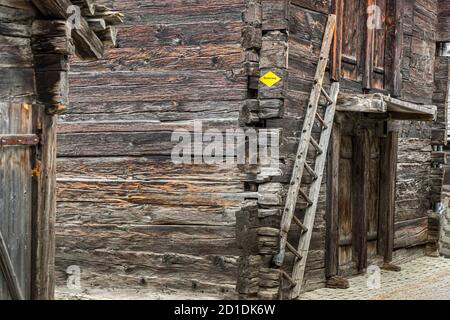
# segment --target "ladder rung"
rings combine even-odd
[[[309,174],[312,176],[313,180],[316,180],[318,177],[318,175],[317,175],[309,164],[305,162],[305,167]]]
[[[292,277],[287,274],[284,270],[281,270],[281,275],[286,279],[287,279],[290,285],[290,287],[292,287],[296,286],[296,283]]]
[[[288,242],[286,244],[287,249],[290,251],[300,260],[303,258],[297,250]]]
[[[323,129],[327,129],[328,127],[325,122],[323,118],[321,117],[319,113],[316,113],[316,117],[317,119],[320,123],[323,128]]]
[[[329,103],[330,104],[334,103],[334,102],[329,95],[322,86],[321,91],[323,95],[324,95],[326,99]]]
[[[307,229],[306,226],[295,216],[293,216],[293,222],[299,226],[302,230],[303,232],[307,232],[308,231],[308,227]]]
[[[299,188],[299,194],[303,197],[305,201],[307,201],[310,205],[314,203],[312,201],[301,188],[300,190]]]
[[[318,154],[322,154],[323,152],[323,151],[316,140],[312,137],[310,139],[311,143],[315,148],[316,149]]]

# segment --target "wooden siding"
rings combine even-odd
[[[171,148],[170,133],[174,128],[187,128],[194,119],[203,119],[205,125],[215,125],[221,129],[238,126],[238,117],[246,99],[257,91],[261,105],[271,99],[283,105],[263,121],[267,128],[282,129],[280,156],[283,160],[281,176],[273,177],[271,182],[246,186],[258,190],[262,196],[259,204],[262,224],[275,227],[288,184],[303,119],[303,111],[311,89],[328,12],[328,1],[292,0],[287,10],[277,1],[264,1],[261,29],[242,24],[241,14],[245,7],[245,0],[210,1],[202,0],[186,7],[183,1],[149,1],[144,5],[138,1],[102,1],[125,14],[127,19],[119,33],[118,48],[107,50],[105,59],[97,62],[73,61],[71,79],[71,107],[63,117],[59,130],[58,190],[57,267],[60,283],[66,279],[65,269],[70,265],[80,265],[83,273],[82,282],[95,286],[127,287],[206,291],[232,297],[238,270],[238,254],[248,249],[251,253],[242,263],[250,283],[253,279],[248,265],[261,267],[260,254],[270,255],[276,246],[270,240],[260,246],[239,235],[236,243],[234,209],[242,205],[245,177],[237,167],[173,165],[169,158]],[[394,261],[409,255],[404,249],[427,243],[427,212],[430,208],[431,125],[423,122],[393,122],[390,129],[399,130],[399,138],[393,243],[386,244],[395,248]],[[437,0],[405,1],[402,19],[403,40],[401,98],[414,103],[431,103],[434,87],[433,75]],[[306,290],[325,285],[326,224],[327,190],[324,180],[306,272]],[[343,44],[342,91],[350,93],[362,93],[364,87],[361,57],[364,53],[356,52],[363,42],[351,32],[345,32]],[[273,69],[284,79],[271,90],[253,83],[259,73],[252,74],[249,91],[243,64],[246,59],[243,48],[258,48],[260,73]],[[350,178],[354,158],[343,155],[339,174]],[[375,62],[386,75],[395,72],[386,67],[395,57],[379,55]],[[365,20],[350,16],[343,30],[356,29]],[[340,214],[351,216],[351,196],[342,200]],[[242,214],[242,229],[255,213],[252,207]],[[382,53],[385,34],[376,34],[376,51]],[[376,225],[374,211],[370,227],[373,232],[389,234]],[[286,11],[289,11],[289,38],[277,31],[286,27]],[[252,29],[255,36],[241,43],[241,33]],[[341,225],[340,235],[352,235],[351,225]],[[259,285],[258,281],[241,290],[251,294]],[[341,258],[351,261],[353,253],[350,248]],[[256,240],[255,229],[245,235]],[[269,13],[278,18],[271,22]],[[288,67],[285,61],[289,46]],[[374,180],[379,172],[371,172]],[[376,206],[377,199],[368,199]],[[375,87],[381,89],[381,79]],[[267,31],[261,39],[262,29]]]
[[[247,76],[243,73],[244,52],[241,45],[242,13],[245,7],[243,0],[211,1],[201,0],[188,4],[182,0],[118,1],[99,1],[125,14],[125,24],[119,28],[118,46],[106,51],[105,58],[96,62],[72,61],[70,79],[70,109],[61,118],[59,129],[58,172],[57,269],[60,283],[65,283],[67,266],[78,265],[82,268],[82,285],[93,286],[203,292],[233,296],[235,291],[238,250],[235,235],[235,209],[243,201],[244,175],[235,165],[176,165],[171,162],[170,155],[174,143],[170,140],[173,129],[192,128],[192,120],[203,120],[203,127],[236,128],[240,111],[247,96]]]

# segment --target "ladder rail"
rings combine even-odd
[[[327,152],[324,152],[316,158],[315,172],[318,172],[318,178],[312,182],[310,189],[309,197],[313,202],[312,206],[306,208],[305,217],[303,224],[308,230],[309,234],[305,236],[301,236],[300,239],[297,251],[303,259],[296,259],[293,268],[292,278],[296,284],[292,289],[289,295],[290,300],[296,298],[299,296],[303,282],[309,248],[310,245],[319,197],[325,166],[327,159]],[[319,144],[323,150],[327,150],[331,136],[336,109],[336,101],[339,91],[339,83],[335,81],[332,85],[330,96],[334,103],[328,107],[325,116],[325,121],[327,124],[328,128],[322,132],[321,138]]]
[[[308,150],[311,139],[312,129],[315,122],[319,102],[322,91],[323,80],[328,62],[334,33],[336,26],[336,16],[331,14],[328,19],[325,31],[319,61],[315,75],[313,88],[310,96],[299,144],[290,185],[288,193],[281,223],[279,252],[273,258],[273,263],[278,266],[282,265],[285,257],[287,238],[291,225],[300,190],[300,186],[307,158]]]

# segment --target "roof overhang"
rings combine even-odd
[[[377,93],[373,94],[339,94],[337,101],[337,111],[346,112],[380,113],[388,113],[391,119],[404,120],[433,121],[436,119],[437,113],[437,107],[433,105],[421,105],[408,102],[385,95]]]

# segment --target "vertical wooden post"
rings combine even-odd
[[[41,300],[48,300],[54,298],[54,294],[55,278],[54,274],[55,246],[55,229],[54,231],[56,212],[56,116],[46,114],[44,106],[40,105],[34,105],[36,114],[35,118],[37,131],[41,136],[41,142],[35,153],[33,193],[34,202],[33,213],[32,246],[32,288],[31,292],[32,299]]]
[[[341,72],[342,50],[342,44],[343,22],[344,4],[344,0],[334,0],[332,9],[337,18],[336,30],[334,36],[333,42],[333,46],[331,52],[332,56],[331,61],[331,76],[332,80],[336,81],[340,81]]]
[[[353,156],[354,162],[352,178],[352,188],[353,192],[352,209],[352,232],[354,256],[356,259],[358,271],[366,270],[367,264],[367,214],[368,174],[367,174],[370,163],[370,150],[368,142],[368,133],[366,128],[357,130],[353,145]]]
[[[385,88],[390,91],[392,96],[397,97],[401,96],[402,77],[401,70],[403,51],[403,19],[404,9],[403,0],[388,0],[387,5],[387,22],[389,23],[387,33],[386,45],[385,74]]]
[[[35,178],[33,192],[34,199],[32,241],[32,299],[45,300],[54,298],[55,277],[54,273],[55,255],[56,188],[56,137],[57,113],[63,110],[68,101],[68,55],[72,53],[72,47],[70,39],[70,32],[65,21],[34,20],[32,30],[32,44],[35,66],[35,76],[37,100],[39,104],[34,106],[35,118],[34,116],[36,133],[40,135],[40,144],[35,153],[34,174]],[[49,38],[60,46],[53,46],[43,45],[49,41]]]
[[[369,13],[368,8],[376,3],[374,0],[366,0],[364,10],[365,10],[364,15],[365,19],[363,19],[363,30],[365,30],[363,44],[364,42],[363,65],[363,88],[367,90],[371,90],[371,81],[373,68],[374,34],[374,28],[369,28]]]
[[[403,0],[396,0],[395,17],[395,36],[394,55],[393,67],[394,69],[392,81],[392,95],[395,97],[401,97],[402,79],[401,68],[403,56],[403,21],[404,9]]]
[[[326,212],[326,261],[325,265],[326,277],[329,278],[338,274],[339,256],[339,177],[340,145],[340,125],[335,122],[333,129],[330,143],[330,147],[328,159],[327,178],[327,202],[328,204]]]
[[[378,253],[384,256],[385,262],[391,262],[394,245],[394,224],[395,202],[395,192],[397,165],[398,143],[398,132],[389,132],[387,138],[381,138],[380,173],[380,201],[379,224]]]

